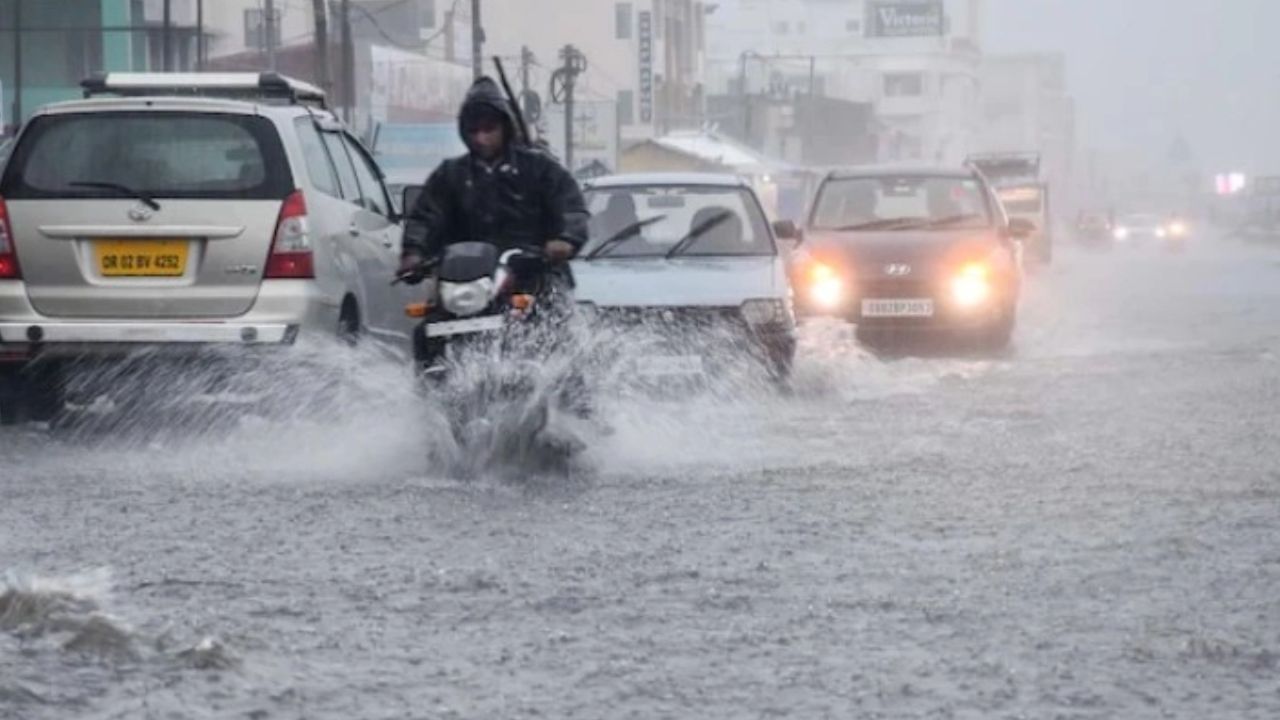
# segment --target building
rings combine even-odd
[[[367,139],[377,136],[379,127],[386,124],[409,125],[451,123],[471,81],[470,16],[439,15],[433,0],[349,0],[349,17],[343,20],[340,2],[324,3],[327,34],[327,64],[321,63],[314,3],[310,0],[274,0],[274,34],[267,43],[263,0],[217,0],[217,11],[209,15],[206,25],[210,49],[206,67],[211,70],[258,71],[271,69],[327,87],[333,106],[341,108],[349,124]],[[349,24],[351,41],[349,49],[344,43],[344,24]]]
[[[708,27],[708,67],[712,93],[738,96],[748,109],[756,97],[775,103],[779,98],[820,96],[874,107],[875,160],[959,164],[976,144],[979,122],[982,1],[978,0],[739,0],[722,4]],[[716,118],[732,122],[732,117]]]
[[[1065,57],[1056,54],[987,56],[984,60],[981,73],[983,89],[981,131],[977,149],[984,152],[1038,152],[1041,156],[1041,173],[1056,193],[1058,205],[1063,206],[1073,185],[1076,138],[1074,101],[1067,93]]]
[[[166,33],[164,0],[0,0],[0,127],[15,125],[43,104],[77,97],[80,93],[79,81],[94,73],[104,71],[188,70],[197,68],[201,46],[199,26],[201,8],[216,5],[210,0],[169,0],[169,25]]]

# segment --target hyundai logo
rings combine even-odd
[[[144,204],[140,204],[136,205],[128,210],[128,217],[135,222],[145,222],[150,220],[153,216],[153,211]]]
[[[889,264],[885,266],[884,271],[887,276],[896,277],[904,277],[910,275],[912,272],[912,267],[907,264]]]

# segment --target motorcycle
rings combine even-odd
[[[407,305],[406,314],[422,320],[414,334],[414,363],[426,392],[439,401],[457,447],[474,465],[515,464],[525,468],[564,459],[582,449],[576,439],[557,436],[547,430],[554,408],[568,408],[575,381],[563,350],[563,328],[567,315],[549,260],[540,248],[524,247],[502,250],[489,243],[468,242],[448,245],[440,258],[399,276],[397,281],[420,280],[434,273],[435,287],[428,301]],[[562,360],[565,368],[556,368],[556,360]]]

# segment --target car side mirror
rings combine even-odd
[[[403,188],[401,198],[401,206],[400,215],[402,219],[406,219],[412,212],[424,190],[424,185],[408,185]]]
[[[1032,222],[1023,218],[1015,218],[1010,220],[1008,226],[1009,234],[1013,239],[1024,240],[1029,239],[1037,230],[1037,226]]]
[[[799,231],[795,223],[790,220],[784,219],[773,222],[772,227],[777,238],[781,240],[799,240]]]

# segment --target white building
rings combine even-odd
[[[979,116],[982,0],[740,0],[724,2],[708,21],[708,63],[713,93],[812,92],[843,100],[873,103],[879,123],[880,160],[888,161],[921,161],[951,164],[960,163],[976,144]]]
[[[1041,154],[1042,174],[1061,195],[1070,189],[1074,174],[1073,162],[1076,151],[1074,100],[1067,94],[1065,58],[1057,54],[1031,54],[1027,55],[989,56],[984,59],[982,70],[983,97],[982,104],[982,129],[977,149],[987,152],[1037,152]]]

